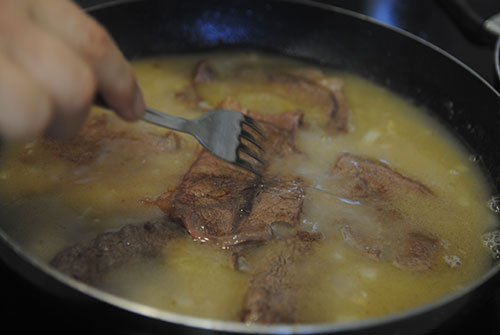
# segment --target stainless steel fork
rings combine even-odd
[[[262,154],[264,150],[262,144],[262,140],[265,136],[262,130],[256,121],[240,112],[232,110],[220,109],[215,109],[207,112],[195,119],[186,119],[170,115],[150,108],[146,108],[143,120],[161,126],[193,135],[204,148],[219,158],[249,171],[260,176],[260,168],[256,164],[263,165]],[[258,162],[258,163],[243,159],[240,153],[244,153]],[[248,141],[254,149],[242,142],[242,138]],[[242,127],[245,126],[252,130],[257,136]]]
[[[261,167],[264,163],[262,157],[264,150],[262,143],[265,136],[261,128],[256,121],[240,112],[232,110],[220,109],[216,109],[206,112],[201,116],[195,119],[186,119],[158,111],[147,107],[143,116],[143,120],[167,128],[191,134],[196,138],[203,147],[217,157],[260,176]],[[95,105],[109,109],[109,107],[101,96],[97,95],[94,101]],[[241,156],[242,152],[251,158],[246,160]],[[243,139],[251,144],[250,146],[242,141]],[[247,126],[251,132],[243,128]],[[252,135],[254,132],[256,136]]]

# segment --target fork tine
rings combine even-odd
[[[262,174],[258,171],[248,162],[239,158],[238,158],[234,164],[246,170],[251,172],[260,177],[262,177]]]
[[[253,158],[257,160],[259,163],[264,164],[263,160],[262,159],[259,154],[248,147],[248,146],[241,144],[238,147],[238,155],[239,153],[239,152],[243,152]]]
[[[257,147],[259,149],[263,151],[264,151],[264,149],[257,139],[251,134],[245,130],[242,129],[240,133],[240,138],[243,138],[247,140]]]
[[[244,119],[243,123],[248,126],[255,131],[261,136],[265,139],[266,137],[262,129],[258,123],[253,119],[246,115],[244,115]]]

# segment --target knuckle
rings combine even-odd
[[[82,72],[80,79],[80,89],[81,105],[88,106],[92,103],[97,87],[97,81],[93,72],[88,69]]]
[[[89,41],[88,45],[89,49],[88,51],[93,59],[98,60],[104,59],[110,52],[112,48],[113,44],[111,37],[107,31],[97,22],[93,22],[89,27],[87,32]]]
[[[67,104],[73,107],[68,109],[74,111],[77,113],[82,110],[89,108],[94,98],[95,93],[97,89],[97,82],[96,78],[94,74],[88,66],[82,66],[78,68],[75,78],[72,94],[68,95],[72,98]]]

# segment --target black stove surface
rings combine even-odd
[[[2,326],[7,330],[11,325],[17,334],[23,331],[47,331],[53,333],[78,334],[88,334],[108,332],[115,334],[148,334],[137,325],[127,323],[122,314],[110,313],[103,304],[79,304],[60,299],[34,286],[22,277],[12,271],[5,264],[0,262],[0,277],[3,284],[0,296],[0,303],[2,307]],[[365,14],[385,23],[406,30],[436,45],[451,54],[471,68],[498,89],[498,81],[495,75],[492,44],[478,44],[466,38],[450,18],[436,2],[430,0],[412,1],[390,0],[323,0],[322,2],[353,10]],[[496,335],[500,334],[500,287],[474,311],[465,311],[462,317],[435,330],[430,334],[471,334]],[[475,0],[470,2],[480,15],[487,16],[500,12],[500,1],[492,0]],[[102,2],[98,0],[82,0],[77,2],[83,7]]]

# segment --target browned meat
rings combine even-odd
[[[320,239],[322,234],[300,231],[295,234],[279,242],[279,252],[272,257],[266,264],[263,270],[257,271],[250,281],[247,291],[244,298],[241,320],[248,323],[261,323],[265,324],[292,323],[296,322],[295,313],[295,298],[296,288],[293,282],[293,276],[296,271],[294,264],[296,260],[309,251],[312,247],[314,242]]]
[[[267,139],[263,144],[265,149],[265,155],[264,159],[269,162],[276,157],[285,157],[290,154],[298,152],[295,142],[294,134],[296,129],[298,129],[302,122],[303,116],[303,112],[299,110],[294,110],[275,115],[264,115],[251,111],[246,112],[247,115],[260,122],[260,124],[264,126]]]
[[[295,146],[293,142],[294,136],[294,132],[302,125],[304,114],[301,110],[297,109],[273,115],[263,114],[250,110],[242,108],[239,102],[230,97],[227,97],[218,104],[217,108],[237,110],[249,116],[256,121],[263,122],[268,127],[274,128],[271,132],[284,131],[288,133],[284,136],[273,136],[268,140],[288,140],[286,147],[288,151],[295,150]],[[274,148],[276,146],[282,149],[283,145],[270,145]]]
[[[159,197],[157,203],[174,220],[181,223],[196,241],[212,243],[225,249],[249,241],[263,241],[272,238],[271,223],[284,221],[291,225],[295,225],[302,206],[303,190],[299,180],[290,178],[276,179],[264,183],[257,176],[218,159],[203,149],[177,188],[173,191]],[[287,154],[294,151],[293,132],[279,127],[282,123],[289,125],[289,117],[299,123],[296,113],[285,113],[278,117],[273,118],[273,122],[267,122],[263,116],[260,122],[268,140],[264,143],[266,150],[265,159],[269,162],[273,157]],[[265,203],[271,199],[274,206],[270,207]]]
[[[433,193],[428,187],[391,169],[388,165],[381,162],[365,158],[348,153],[342,153],[338,159],[332,171],[332,175],[336,178],[336,191],[340,196],[348,198],[352,200],[360,200],[365,199],[369,200],[380,199],[393,200],[398,196],[405,193],[416,193],[424,195],[432,195]]]
[[[346,224],[340,228],[343,237],[345,242],[351,246],[357,249],[367,257],[371,259],[376,261],[380,260],[384,246],[384,242],[383,238],[374,238],[374,235],[370,235],[364,234],[357,230],[353,229],[350,225]]]
[[[293,133],[302,123],[304,113],[300,110],[297,109],[276,115],[266,115],[257,113],[249,110],[246,114],[256,120],[272,124],[278,128],[287,132],[291,133],[293,135]],[[286,139],[290,138],[293,139],[293,136],[287,136],[288,137],[276,137],[276,139]],[[290,144],[286,147],[294,147],[294,145]]]
[[[283,223],[290,226],[294,226],[298,224],[299,215],[302,210],[304,191],[300,181],[292,178],[277,178],[260,186],[259,190],[253,201],[251,212],[248,216],[242,216],[238,222],[236,230],[225,236],[220,236],[217,240],[217,244],[224,248],[231,247],[247,241],[264,241],[269,240],[274,236],[270,225]]]
[[[65,160],[78,164],[84,164],[94,160],[100,151],[101,145],[100,141],[108,136],[107,121],[106,116],[102,115],[101,116],[90,118],[83,126],[78,136],[69,140],[65,140],[43,139],[43,145],[59,157]]]
[[[386,164],[376,161],[356,156],[349,153],[343,153],[338,159],[333,169],[332,173],[335,178],[335,185],[337,194],[348,199],[362,202],[363,208],[358,210],[366,212],[364,217],[370,219],[350,218],[342,218],[340,230],[345,242],[358,250],[367,257],[376,261],[383,260],[390,261],[396,266],[412,271],[423,271],[431,268],[440,243],[438,239],[428,232],[415,230],[407,224],[408,217],[392,205],[400,196],[421,197],[433,196],[433,192],[428,187],[393,170]]]
[[[43,139],[42,145],[47,148],[57,156],[64,160],[77,164],[85,164],[93,161],[99,154],[107,141],[120,140],[139,142],[144,145],[142,150],[152,150],[156,152],[164,152],[178,149],[181,145],[181,138],[173,132],[168,132],[163,135],[159,135],[151,133],[135,133],[111,130],[108,126],[108,119],[106,115],[96,115],[88,119],[77,136],[71,139],[67,140]]]
[[[321,85],[329,90],[333,97],[332,101],[333,101],[335,105],[330,114],[328,114],[331,118],[331,122],[329,126],[337,133],[344,134],[348,132],[350,110],[344,97],[343,92],[343,82],[335,77],[328,77],[319,80]]]
[[[305,193],[300,179],[287,177],[275,178],[265,183],[259,191],[254,201],[251,214],[243,220],[252,225],[258,224],[267,225],[271,223],[285,223],[292,226],[297,225],[302,206]]]
[[[424,271],[432,268],[435,255],[439,246],[439,240],[428,233],[399,228],[400,232],[395,233],[392,229],[394,225],[383,223],[386,221],[380,221],[373,223],[378,226],[378,232],[374,234],[368,234],[358,227],[350,225],[345,225],[341,227],[341,232],[344,239],[347,243],[358,250],[364,255],[369,258],[376,261],[390,261],[397,267],[412,271]],[[381,215],[381,220],[392,220],[393,218]],[[404,225],[404,222],[397,223]]]
[[[406,247],[400,252],[398,252],[393,263],[399,267],[416,271],[421,271],[430,269],[432,267],[434,255],[439,245],[439,240],[431,236],[427,233],[417,232],[412,231],[405,235],[406,239],[401,243]]]
[[[213,80],[217,77],[216,76],[214,71],[210,65],[208,60],[204,59],[203,59],[196,64],[192,74],[192,80],[193,84],[205,83]]]
[[[249,172],[243,171],[214,157],[208,152],[203,150],[184,177],[181,183],[174,192],[166,197],[161,196],[158,200],[158,206],[168,213],[172,219],[183,224],[193,238],[202,242],[208,242],[216,244],[220,243],[219,238],[225,240],[229,237],[235,236],[240,219],[245,215],[246,211],[250,211],[253,197],[259,184],[258,178]]]
[[[342,92],[343,84],[339,79],[330,77],[322,76],[313,80],[307,78],[303,76],[299,76],[294,73],[285,72],[269,73],[267,77],[269,82],[275,85],[279,85],[284,92],[288,96],[293,100],[298,101],[312,101],[323,110],[323,111],[330,119],[328,127],[338,133],[344,134],[348,132],[348,121],[350,112]]]
[[[191,77],[191,84],[186,87],[180,91],[176,92],[175,97],[180,101],[192,108],[199,108],[203,110],[205,109],[200,107],[203,100],[200,96],[198,91],[196,88],[197,85],[209,82],[215,79],[216,77],[214,72],[210,66],[208,60],[204,59],[195,64]]]
[[[199,85],[217,81],[222,77],[237,80],[242,83],[254,83],[277,95],[299,104],[304,102],[318,107],[329,119],[328,128],[339,134],[344,134],[348,132],[348,124],[350,111],[343,95],[343,82],[338,78],[324,75],[318,68],[280,68],[258,67],[244,63],[229,68],[229,73],[220,73],[228,70],[214,69],[211,59],[204,59],[196,64],[193,72],[191,85],[176,95],[191,106],[198,106],[204,95],[200,92]]]
[[[230,109],[240,111],[245,114],[249,112],[248,111],[247,109],[243,109],[238,101],[229,96],[226,96],[217,106],[217,108],[226,109]],[[259,114],[257,113],[257,115],[261,115]]]
[[[200,107],[200,102],[203,100],[201,100],[193,86],[187,86],[187,87],[175,93],[175,98],[187,106],[191,108],[195,108]]]
[[[60,271],[78,280],[89,283],[95,283],[109,270],[120,266],[134,259],[144,257],[154,257],[160,254],[168,241],[178,235],[181,231],[177,225],[168,222],[163,219],[142,224],[128,225],[115,232],[109,232],[101,234],[89,242],[77,244],[58,253],[50,263],[54,267]]]

